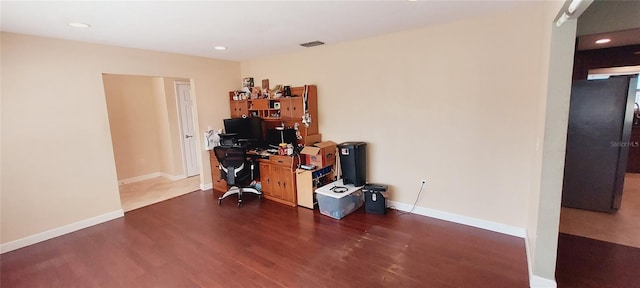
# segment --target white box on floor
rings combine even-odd
[[[356,187],[352,184],[344,185],[342,178],[340,180],[330,183],[315,190],[320,212],[325,215],[336,219],[340,219],[361,207],[362,207],[364,198],[362,190],[363,186]]]

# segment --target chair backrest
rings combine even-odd
[[[214,151],[215,155],[218,161],[224,168],[233,167],[237,168],[246,161],[247,156],[245,147],[240,147],[232,146],[228,147],[222,146],[215,146]]]
[[[221,168],[221,177],[226,180],[229,185],[235,185],[237,178],[246,178],[248,165],[245,165],[243,170],[238,172],[238,168],[242,166],[247,160],[246,147],[242,147],[230,146],[227,147],[223,146],[215,146],[214,149],[214,153],[217,159],[221,166],[225,168],[226,172]]]

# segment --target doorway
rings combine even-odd
[[[191,192],[199,190],[199,178],[200,170],[197,162],[187,173],[183,131],[194,136],[193,119],[195,112],[193,108],[190,90],[189,79],[183,78],[103,74],[103,80],[111,135],[122,206],[126,212]],[[182,92],[184,107],[191,110],[180,111],[178,91]],[[195,140],[191,140],[192,152],[197,152]],[[181,114],[191,121],[180,121]],[[178,83],[186,83],[180,91]],[[184,130],[181,126],[182,122],[186,122]]]
[[[640,207],[635,200],[627,198],[640,194],[640,178],[634,174],[625,174],[621,209],[615,214],[590,211],[561,207],[559,233],[557,240],[557,252],[555,276],[558,287],[631,287],[640,281],[635,266],[640,256],[640,249],[630,245],[633,239],[640,239],[640,230],[629,225],[640,222]],[[573,71],[574,79],[586,79],[591,69],[597,68],[639,65],[640,58],[635,52],[640,50],[640,37],[630,37],[620,41],[610,37],[620,33],[638,35],[637,13],[640,9],[637,1],[596,1],[578,18],[578,39],[575,52]],[[580,49],[581,42],[600,47],[591,49]],[[609,55],[597,56],[607,49],[613,49]],[[590,54],[590,59],[580,58],[581,54]],[[607,44],[605,40],[596,43],[599,39],[611,39]],[[607,233],[613,237],[604,238]],[[614,229],[612,233],[605,230]]]
[[[610,141],[609,147],[602,147],[610,153],[621,153],[613,157],[621,157],[620,162],[621,167],[605,167],[602,156],[586,161],[596,165],[585,165],[578,160],[569,158],[584,149],[593,150],[594,144],[587,144],[584,140],[573,144],[568,140],[567,146],[567,159],[565,169],[565,188],[563,192],[563,206],[561,210],[560,232],[618,244],[640,248],[640,190],[640,173],[636,169],[638,159],[639,145],[637,135],[640,131],[639,115],[640,109],[633,109],[634,104],[640,103],[640,83],[637,82],[637,73],[631,80],[632,83],[636,82],[629,90],[627,107],[616,107],[625,110],[617,111],[616,118],[626,118],[630,134],[622,141]],[[606,80],[578,81],[579,86],[589,85],[596,88],[616,81],[624,84],[626,78],[613,78]],[[609,191],[615,188],[621,194],[616,197],[606,193],[590,194],[596,185],[610,183]],[[585,133],[592,133],[591,129],[598,134],[596,140],[605,138],[602,134],[621,133],[619,129],[596,129],[591,123]],[[600,97],[603,91],[597,89],[596,100],[601,102],[595,109],[600,110],[613,103],[614,99]],[[590,112],[583,115],[592,119],[597,118],[596,112]],[[598,74],[598,79],[609,77],[620,73],[608,74]],[[587,171],[581,175],[571,175],[586,169],[594,171]],[[623,68],[618,70],[628,70],[635,73],[640,72]],[[582,177],[591,172],[592,177]],[[600,187],[599,192],[604,191],[606,187]],[[616,117],[606,117],[608,121]],[[592,212],[591,210],[610,213]],[[607,162],[616,164],[615,160]],[[591,121],[583,120],[583,124]],[[592,93],[595,89],[586,92]],[[599,155],[603,153],[591,153]],[[588,154],[583,158],[589,158]]]
[[[625,167],[618,167],[623,181],[622,193],[617,211],[612,210],[612,214],[594,212],[584,209],[562,207],[560,217],[560,232],[633,247],[640,248],[640,199],[640,174],[636,169],[638,158],[636,154],[640,148],[636,134],[640,133],[640,125],[638,121],[640,116],[640,109],[636,108],[631,111],[631,123],[626,123],[633,126],[631,130],[631,136],[628,141],[611,143],[611,145],[620,147],[608,147],[608,151],[614,148],[627,149],[629,154],[625,156],[627,161]],[[640,103],[640,83],[636,83],[630,90],[633,104]],[[589,177],[592,179],[583,179],[579,185],[586,185],[589,181],[593,182],[598,177]],[[616,74],[599,74],[597,78],[605,78]],[[612,167],[604,173],[614,173],[617,167]],[[590,203],[576,203],[585,208]],[[563,203],[567,196],[567,191],[563,191]],[[567,142],[567,154],[572,147]],[[640,71],[625,69],[637,74]],[[583,197],[592,200],[597,197]],[[580,199],[568,199],[574,202]],[[638,80],[636,75],[632,82]],[[594,86],[600,83],[589,83]],[[581,146],[589,146],[582,142]],[[587,185],[593,187],[592,183]],[[592,169],[592,166],[585,169]],[[614,131],[604,131],[609,133]]]

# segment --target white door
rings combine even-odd
[[[197,161],[197,154],[196,141],[193,117],[193,112],[192,108],[193,104],[191,96],[191,88],[189,83],[183,82],[176,82],[176,87],[180,118],[180,126],[182,134],[183,150],[184,155],[183,156],[185,164],[185,172],[187,177],[198,175],[199,171]]]

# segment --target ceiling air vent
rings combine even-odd
[[[305,47],[307,48],[321,45],[325,44],[324,42],[318,41],[311,41],[313,42],[309,42],[300,44],[300,46]]]

